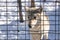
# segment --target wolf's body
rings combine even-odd
[[[27,16],[26,16],[28,19],[29,24],[31,27],[30,28],[30,32],[32,36],[32,40],[41,40],[43,37],[43,35],[45,39],[48,39],[48,34],[50,25],[49,24],[49,20],[48,16],[46,16],[41,7],[39,8],[26,8],[26,11],[29,11],[25,13],[27,13]],[[30,20],[29,18],[30,16]]]

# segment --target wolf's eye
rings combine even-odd
[[[29,17],[28,16],[28,18],[29,18]]]
[[[36,19],[35,15],[34,18],[35,19]]]
[[[31,19],[31,17],[28,17],[28,19]]]

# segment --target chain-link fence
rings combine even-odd
[[[39,37],[43,37],[41,36],[42,34],[46,34],[45,31],[48,31],[48,37],[47,38],[51,40],[60,40],[60,31],[59,27],[60,29],[60,23],[59,21],[60,17],[59,19],[60,14],[59,16],[60,10],[59,12],[60,8],[60,0],[34,0],[34,3],[35,7],[31,7],[32,3],[31,5],[31,0],[20,0],[21,1],[19,5],[17,1],[19,0],[1,0],[0,1],[0,40],[38,40],[42,39]],[[21,16],[20,18],[21,14],[23,15],[23,20],[24,20],[21,24],[20,20]],[[43,10],[42,11],[41,13],[40,7],[41,9],[41,5]],[[48,24],[45,23],[48,23],[46,21],[50,22]],[[50,26],[47,27],[46,25],[48,25]],[[42,38],[45,39],[46,35],[45,36],[45,37]],[[42,27],[41,24],[42,23],[43,25]],[[44,19],[47,18],[47,20]],[[43,21],[44,21],[44,22],[40,22]],[[46,30],[43,29],[45,29],[46,27]],[[26,8],[27,6],[27,10]],[[44,14],[45,12],[45,16]],[[45,26],[44,24],[46,24]],[[30,24],[30,28],[29,26]],[[29,19],[30,18],[32,19]],[[44,20],[41,20],[42,19]]]

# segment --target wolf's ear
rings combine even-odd
[[[40,6],[40,12],[44,11],[43,10],[42,6]]]
[[[42,6],[41,8],[40,6],[38,9],[35,10],[41,13],[43,10]]]

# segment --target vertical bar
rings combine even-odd
[[[21,0],[17,0],[18,5],[19,9],[19,14],[20,22],[25,22],[23,20],[22,9]]]
[[[56,3],[58,3],[57,7],[58,6],[57,12],[58,20],[58,40],[60,40],[60,1],[56,0]]]

